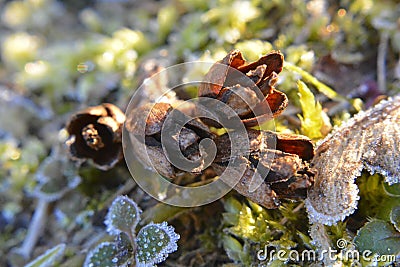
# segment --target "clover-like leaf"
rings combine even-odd
[[[121,247],[122,243],[117,241],[116,243],[112,242],[104,242],[99,244],[99,245],[89,252],[82,267],[126,267],[130,265],[133,259],[133,255],[131,252],[131,247]]]
[[[31,262],[24,266],[27,267],[50,267],[55,265],[55,264],[64,254],[65,249],[66,245],[62,243],[48,250],[43,254],[38,257]]]
[[[177,250],[177,242],[181,236],[174,232],[174,228],[170,226],[165,222],[163,222],[159,224],[150,223],[142,228],[139,232],[136,239],[137,245],[136,258],[136,262],[137,266],[152,266],[163,261],[167,258],[168,254],[173,252]]]
[[[129,237],[135,233],[135,228],[139,221],[140,217],[141,210],[133,200],[126,196],[118,196],[113,202],[110,207],[106,216],[105,223],[107,227],[107,232],[114,235],[117,235],[122,232],[126,233]]]
[[[390,223],[380,220],[374,220],[364,225],[358,232],[356,237],[355,237],[354,241],[360,251],[369,250],[373,252],[382,255],[395,255],[400,253],[400,234]]]

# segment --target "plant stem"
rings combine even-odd
[[[378,48],[377,63],[377,72],[378,88],[380,92],[385,93],[386,91],[386,64],[385,66],[386,61],[386,57],[389,38],[389,34],[388,31],[382,31],[380,35],[380,40]]]
[[[292,210],[293,213],[296,213],[302,209],[300,208],[303,208],[305,204],[304,203],[303,201],[302,203],[301,203]],[[282,225],[286,224],[288,220],[285,216],[279,223]]]
[[[27,234],[21,247],[16,250],[21,255],[26,259],[30,259],[29,258],[39,238],[42,234],[46,224],[46,220],[49,202],[46,200],[39,198],[34,214],[32,218],[28,229]]]
[[[321,82],[311,74],[304,70],[288,62],[286,62],[285,61],[284,68],[290,71],[295,72],[301,75],[304,81],[313,85],[317,88],[317,90],[331,99],[339,100],[343,101],[344,100],[348,101],[345,98],[337,93],[331,88]]]

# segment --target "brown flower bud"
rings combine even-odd
[[[205,82],[199,86],[199,97],[205,97],[216,98],[231,107],[238,115],[246,127],[251,127],[277,116],[282,113],[288,103],[286,95],[273,87],[277,81],[278,74],[282,71],[283,63],[283,56],[280,52],[272,51],[255,62],[247,63],[239,50],[233,50],[223,59],[212,66],[205,78]],[[221,126],[210,120],[203,120],[208,124],[217,127]]]
[[[314,154],[313,146],[310,140],[305,136],[282,134],[266,131],[248,130],[248,135],[250,147],[247,151],[243,151],[240,155],[231,156],[231,143],[229,139],[229,135],[225,134],[216,138],[215,142],[217,146],[217,156],[212,166],[218,175],[221,175],[230,161],[235,160],[235,166],[240,166],[240,164],[246,164],[246,168],[244,173],[234,188],[239,193],[249,198],[253,201],[267,208],[275,208],[279,206],[279,198],[297,199],[306,197],[306,191],[313,183],[314,173],[310,170],[306,161],[311,159]],[[262,179],[262,183],[255,190],[251,190],[251,186],[255,179]]]
[[[125,115],[119,108],[112,104],[104,103],[102,105],[91,107],[74,114],[67,124],[66,128],[70,136],[66,143],[69,149],[71,158],[80,162],[90,159],[94,166],[102,170],[107,170],[113,167],[122,157],[121,133],[123,124],[125,120]]]
[[[207,126],[197,119],[190,119],[180,127],[173,130],[169,130],[165,138],[172,138],[163,141],[161,137],[163,127],[168,116],[171,115],[177,122],[187,119],[185,114],[188,108],[186,105],[185,109],[185,113],[173,108],[169,103],[150,103],[133,110],[128,116],[126,124],[126,129],[131,133],[131,141],[135,150],[135,154],[142,163],[149,168],[156,171],[165,177],[174,178],[179,174],[186,172],[198,174],[203,170],[206,163],[200,142],[205,138],[213,138],[213,134],[209,130]],[[181,155],[186,159],[193,162],[198,162],[200,163],[188,169],[182,170],[171,163],[176,155]],[[172,146],[176,143],[176,147]]]

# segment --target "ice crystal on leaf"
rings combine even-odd
[[[114,242],[105,242],[101,243],[87,255],[86,259],[83,266],[86,267],[103,267],[107,266],[112,267],[116,266],[121,267],[129,266],[129,258],[125,257],[121,258],[119,250]]]
[[[136,240],[137,244],[136,261],[138,267],[143,266],[152,266],[157,263],[164,261],[169,253],[173,252],[177,250],[177,241],[179,240],[180,236],[174,232],[174,228],[172,226],[168,226],[166,222],[161,222],[163,223],[157,224],[151,223],[142,228],[139,232]]]
[[[128,236],[134,233],[136,225],[137,225],[140,219],[140,215],[141,211],[139,207],[138,207],[136,203],[126,196],[118,196],[113,202],[110,207],[106,217],[105,223],[107,227],[107,232],[115,235],[121,232],[125,232]]]

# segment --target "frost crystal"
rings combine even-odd
[[[107,232],[111,234],[116,235],[122,232],[126,233],[128,236],[134,233],[136,225],[137,225],[140,219],[140,215],[141,211],[135,202],[126,196],[119,196],[114,200],[109,209],[105,221],[107,228]]]
[[[353,213],[357,209],[358,189],[354,182],[364,167],[371,173],[377,172],[385,176],[385,181],[390,185],[400,182],[400,155],[398,151],[400,147],[400,95],[395,98],[383,101],[374,107],[358,114],[338,128],[318,145],[312,164],[318,171],[313,188],[309,192],[306,202],[309,218],[312,223],[321,223],[327,225],[332,225]]]
[[[172,226],[168,226],[166,222],[161,222],[163,223],[157,224],[151,223],[142,228],[139,232],[137,236],[137,244],[136,263],[138,267],[151,266],[155,264],[163,261],[167,258],[168,254],[173,252],[177,250],[177,241],[179,240],[180,236],[174,232],[174,228]]]

